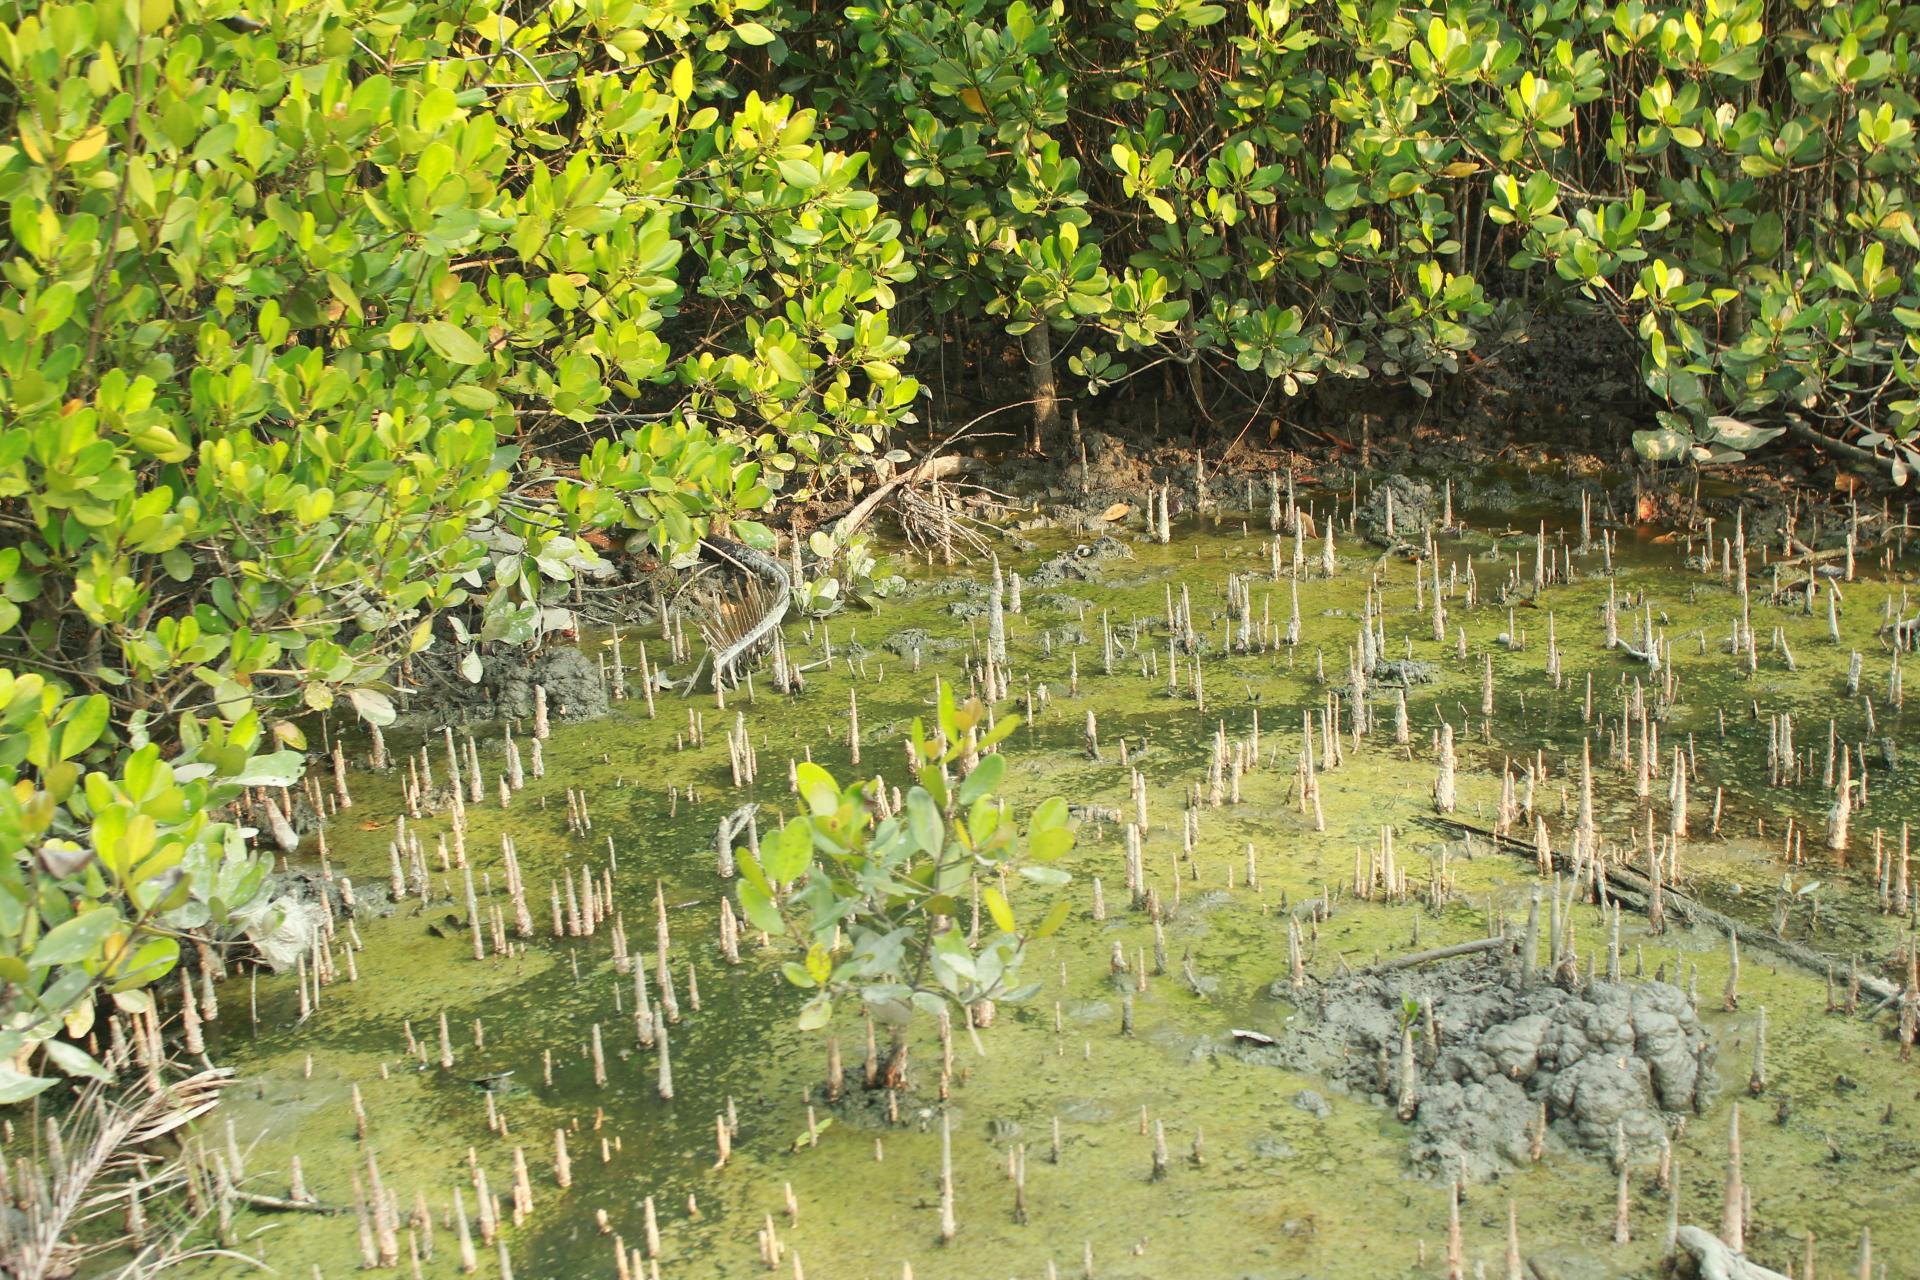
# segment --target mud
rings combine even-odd
[[[1717,1217],[1730,1106],[1725,1089],[1699,1113],[1684,1074],[1706,1035],[1744,1081],[1759,1006],[1768,1007],[1772,1082],[1742,1116],[1755,1213],[1748,1251],[1777,1267],[1815,1230],[1825,1244],[1871,1229],[1892,1258],[1908,1257],[1920,1114],[1889,1016],[1830,1016],[1822,976],[1747,950],[1738,1008],[1723,1008],[1726,935],[1676,919],[1658,936],[1629,911],[1621,940],[1654,970],[1678,947],[1712,999],[1688,1021],[1670,989],[1639,983],[1513,993],[1496,966],[1393,975],[1349,995],[1337,1020],[1267,996],[1292,921],[1312,934],[1305,974],[1334,1003],[1355,970],[1395,954],[1479,939],[1541,884],[1530,857],[1403,837],[1399,855],[1420,902],[1354,896],[1354,854],[1431,813],[1438,722],[1456,725],[1460,817],[1490,827],[1506,759],[1536,762],[1533,802],[1564,850],[1584,741],[1592,741],[1598,830],[1627,861],[1650,816],[1665,829],[1667,774],[1640,796],[1618,723],[1641,682],[1663,741],[1692,761],[1692,825],[1672,886],[1739,919],[1745,941],[1770,928],[1773,884],[1824,882],[1781,926],[1806,945],[1898,982],[1906,916],[1877,910],[1873,847],[1917,809],[1920,779],[1873,765],[1849,851],[1825,851],[1819,753],[1831,716],[1841,743],[1910,735],[1875,629],[1916,580],[1910,563],[1864,558],[1832,642],[1825,621],[1754,593],[1757,671],[1718,647],[1738,604],[1731,583],[1690,562],[1689,531],[1608,526],[1606,492],[1622,473],[1488,461],[1453,484],[1460,529],[1437,534],[1450,634],[1435,644],[1412,561],[1367,550],[1349,515],[1378,480],[1337,451],[1299,474],[1300,505],[1339,522],[1340,565],[1270,578],[1265,477],[1288,460],[1247,448],[1205,482],[1222,505],[1195,519],[1193,450],[1162,441],[1142,452],[1125,501],[1164,481],[1178,512],[1171,547],[1146,540],[1137,508],[1109,548],[1071,530],[1102,516],[1104,495],[1067,494],[1079,517],[998,508],[1034,531],[994,545],[1029,588],[1007,627],[1013,713],[1028,685],[1052,691],[1005,743],[1009,814],[1060,794],[1083,824],[1064,888],[1013,881],[1010,903],[1023,923],[1069,903],[1062,929],[1034,943],[1025,976],[1045,985],[1029,1005],[1005,1004],[977,1050],[962,1036],[944,1099],[938,1031],[915,1020],[907,1089],[892,1099],[859,1088],[866,1027],[851,1002],[834,1017],[849,1088],[825,1103],[825,1045],[793,1024],[802,993],[781,984],[786,948],[743,938],[739,966],[721,959],[714,832],[745,803],[791,812],[786,759],[905,784],[897,743],[940,679],[959,690],[978,680],[973,630],[944,606],[987,598],[988,565],[935,566],[920,547],[896,548],[913,584],[875,615],[787,625],[789,654],[811,670],[803,695],[663,700],[656,719],[635,694],[591,725],[556,717],[543,775],[508,800],[465,809],[482,911],[508,909],[501,838],[512,836],[534,901],[535,931],[475,960],[452,876],[432,871],[432,908],[359,920],[358,979],[334,980],[306,1017],[294,974],[260,975],[257,1018],[231,986],[210,1050],[246,1077],[228,1102],[256,1189],[280,1194],[292,1154],[323,1202],[349,1208],[371,1153],[404,1207],[424,1193],[441,1236],[431,1275],[453,1272],[447,1217],[483,1167],[499,1193],[521,1148],[532,1170],[534,1213],[502,1235],[521,1276],[614,1276],[613,1244],[644,1241],[642,1200],[659,1209],[663,1273],[738,1277],[770,1274],[755,1238],[769,1218],[812,1275],[948,1279],[1078,1273],[1087,1247],[1103,1280],[1437,1276],[1449,1201],[1434,1172],[1502,1179],[1463,1198],[1466,1273],[1501,1274],[1510,1196],[1527,1265],[1569,1279],[1658,1272],[1666,1207],[1648,1152],[1664,1130],[1680,1168],[1683,1222]],[[1369,597],[1406,683],[1411,742],[1374,732],[1317,759],[1324,826],[1301,800],[1302,729],[1327,711]],[[353,775],[354,807],[329,825],[331,864],[368,904],[382,899],[405,771]],[[659,1048],[636,1047],[615,938],[653,958],[670,914],[673,984],[703,990],[673,1030],[674,1099],[656,1093]],[[348,1275],[360,1259],[353,1217],[242,1212],[236,1240],[281,1270]],[[1406,1126],[1379,1078],[1378,1045],[1397,1063],[1402,992],[1434,1003],[1438,1044],[1416,1039],[1420,1098]],[[1218,650],[1230,575],[1278,620],[1300,594],[1300,644]],[[1604,640],[1601,609],[1614,591],[1665,627],[1673,653],[1657,679]],[[550,930],[545,903],[584,873],[610,878],[618,933]],[[1513,648],[1500,592],[1525,578],[1540,520],[1572,569],[1516,618],[1533,640]],[[1150,800],[1141,867],[1163,916],[1129,905],[1123,832],[1138,784]],[[940,1107],[952,1108],[959,1248],[935,1237]],[[1807,776],[1770,780],[1761,716],[1798,716]],[[1190,596],[1204,647],[1205,705],[1185,685],[1192,663],[1162,620],[1168,597]],[[1633,1241],[1613,1246],[1613,1126],[1628,1136]],[[1376,458],[1442,465],[1455,446],[1373,431]],[[1224,802],[1208,799],[1213,744],[1223,731],[1249,764]],[[758,777],[734,786],[723,727],[744,721],[761,762]],[[1237,1027],[1315,1050],[1298,1070],[1236,1045]],[[1579,474],[1614,545],[1577,543]],[[574,1144],[573,1186],[562,1193],[543,1153],[557,1128]],[[1553,1119],[1538,1163],[1512,1126],[1545,1103]],[[1173,1167],[1154,1180],[1142,1113],[1166,1126]],[[1613,922],[1584,900],[1573,906],[1583,957]],[[1862,651],[1872,706],[1841,695],[1850,649]],[[440,746],[437,722],[388,734],[393,753]],[[475,1080],[514,1073],[495,1128]],[[433,794],[415,828],[429,849],[452,820]],[[1026,1218],[1014,1214],[1008,1161],[1026,1146]],[[731,1161],[716,1168],[715,1117],[738,1111]],[[478,734],[482,774],[498,775],[506,748],[500,734]],[[234,1259],[206,1259],[192,1280],[255,1274]],[[864,753],[852,762],[846,708],[858,693]],[[1734,490],[1703,483],[1702,509],[1731,513]],[[1548,613],[1556,618],[1562,677],[1546,672]],[[589,1047],[596,1028],[608,1047],[608,1079],[595,1079]],[[570,792],[590,797],[591,830],[568,823]],[[1100,614],[1111,615],[1117,662],[1103,671]],[[365,1141],[348,1121],[353,1087],[371,1115]],[[1475,715],[1488,659],[1498,680],[1490,712]],[[427,1050],[447,1016],[454,1066]],[[1087,713],[1098,713],[1104,754],[1085,751]],[[1797,667],[1763,644],[1775,629],[1794,644]],[[848,663],[856,631],[880,662]],[[596,674],[604,637],[588,637],[585,670]],[[1780,837],[1789,820],[1807,831],[1804,852]],[[1113,981],[1115,943],[1137,985]],[[1477,606],[1450,578],[1478,573]],[[1050,561],[1068,585],[1035,586]]]
[[[457,676],[436,681],[410,699],[398,719],[402,725],[430,730],[443,724],[530,719],[534,711],[536,685],[546,686],[549,717],[556,721],[578,721],[605,718],[611,707],[611,695],[597,661],[582,647],[566,644],[549,647],[528,659],[511,651],[488,656],[480,682],[469,682]],[[632,654],[622,656],[630,666],[638,666]]]
[[[1357,521],[1370,540],[1381,546],[1391,546],[1409,542],[1416,544],[1440,523],[1443,513],[1443,497],[1431,483],[1402,474],[1395,474],[1384,479],[1373,487],[1356,512]],[[1387,531],[1390,512],[1393,532]]]
[[[346,907],[339,882],[300,872],[281,872],[270,876],[268,892],[250,909],[234,916],[232,926],[234,937],[245,936],[251,954],[275,974],[292,971],[300,957],[311,954],[316,944],[329,930],[329,916],[362,918],[392,913],[386,885],[359,885],[353,910]]]
[[[1056,586],[1069,581],[1091,582],[1100,580],[1106,564],[1116,560],[1129,560],[1135,556],[1129,543],[1111,535],[1102,535],[1092,542],[1079,544],[1067,551],[1055,555],[1041,562],[1026,580],[1035,586],[1044,587]]]
[[[1662,981],[1603,981],[1567,988],[1538,980],[1522,988],[1512,961],[1474,958],[1384,975],[1335,978],[1304,995],[1293,1031],[1272,1048],[1248,1049],[1247,1056],[1326,1076],[1333,1084],[1378,1106],[1396,1105],[1403,1026],[1411,1025],[1418,1062],[1417,1104],[1408,1135],[1408,1163],[1423,1176],[1486,1181],[1532,1162],[1533,1131],[1544,1103],[1553,1146],[1594,1159],[1612,1157],[1622,1136],[1632,1157],[1654,1157],[1676,1122],[1705,1105],[1712,1094],[1711,1043],[1684,991]],[[1283,981],[1274,994],[1292,995]]]

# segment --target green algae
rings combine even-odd
[[[1472,849],[1417,824],[1430,809],[1431,731],[1445,715],[1461,735],[1460,817],[1490,826],[1500,768],[1543,750],[1550,774],[1535,799],[1562,846],[1577,793],[1579,744],[1590,731],[1602,832],[1621,842],[1645,825],[1631,775],[1604,765],[1604,727],[1582,723],[1586,674],[1593,672],[1597,719],[1618,718],[1623,684],[1650,674],[1603,643],[1598,552],[1576,557],[1575,581],[1550,587],[1513,616],[1528,638],[1519,650],[1496,643],[1509,613],[1449,601],[1450,626],[1465,627],[1469,658],[1433,640],[1414,603],[1413,565],[1342,534],[1341,570],[1299,583],[1304,638],[1297,651],[1228,655],[1218,651],[1228,572],[1254,575],[1276,622],[1285,622],[1288,583],[1263,581],[1269,561],[1236,519],[1178,528],[1171,546],[1140,543],[1095,581],[1027,588],[1027,612],[1008,618],[1016,697],[1045,684],[1053,698],[1006,746],[1014,808],[1050,795],[1129,812],[1127,771],[1117,763],[1121,737],[1150,784],[1146,863],[1164,901],[1183,904],[1167,927],[1168,971],[1134,996],[1135,1034],[1121,1034],[1108,953],[1152,954],[1152,926],[1126,908],[1114,825],[1089,824],[1072,859],[1072,922],[1029,958],[1035,1000],[1003,1009],[978,1053],[959,1036],[952,1111],[958,1239],[937,1243],[940,1051],[930,1026],[917,1027],[911,1088],[893,1126],[857,1087],[844,1103],[824,1100],[825,1047],[792,1026],[797,998],[765,954],[726,966],[715,945],[721,893],[711,848],[718,820],[746,799],[790,807],[784,759],[807,752],[838,774],[902,774],[897,743],[911,718],[927,711],[935,673],[960,683],[968,624],[947,614],[944,571],[910,569],[911,591],[879,612],[788,626],[789,649],[802,661],[830,631],[837,658],[790,698],[622,702],[607,721],[556,725],[546,762],[509,808],[470,806],[467,844],[499,902],[501,832],[513,833],[532,897],[537,933],[523,955],[473,961],[465,930],[427,930],[463,910],[455,884],[436,875],[433,905],[359,919],[358,982],[335,981],[303,1023],[292,976],[262,977],[254,1026],[237,981],[223,995],[213,1054],[239,1071],[226,1108],[245,1142],[250,1184],[270,1188],[297,1153],[322,1201],[349,1205],[352,1177],[374,1156],[404,1212],[422,1191],[438,1220],[467,1181],[470,1150],[504,1198],[515,1146],[525,1146],[536,1207],[505,1231],[520,1277],[616,1275],[614,1234],[602,1234],[596,1213],[630,1247],[642,1245],[642,1200],[652,1197],[661,1225],[661,1275],[746,1276],[767,1273],[755,1237],[769,1217],[813,1277],[1077,1275],[1089,1247],[1100,1277],[1442,1275],[1445,1188],[1410,1176],[1392,1110],[1240,1057],[1227,1034],[1235,1026],[1283,1036],[1294,1009],[1266,988],[1287,964],[1282,908],[1351,882],[1354,852],[1397,828],[1400,858],[1421,879],[1444,845],[1457,897],[1439,909],[1342,900],[1311,946],[1312,971],[1485,935],[1488,912],[1522,915],[1537,882],[1526,861]],[[1821,844],[1828,794],[1765,777],[1766,715],[1791,710],[1806,743],[1866,736],[1860,701],[1845,696],[1847,652],[1865,654],[1880,736],[1901,737],[1906,720],[1885,702],[1887,657],[1874,632],[1901,579],[1847,584],[1842,645],[1824,618],[1759,603],[1755,626],[1783,628],[1799,669],[1765,653],[1753,679],[1722,647],[1735,608],[1730,587],[1683,565],[1679,544],[1621,540],[1613,586],[1643,594],[1673,646],[1678,700],[1664,724],[1669,755],[1690,733],[1699,762],[1683,887],[1760,932],[1782,874],[1824,880],[1819,932],[1809,943],[1887,973],[1902,923],[1876,913],[1869,834],[1915,812],[1913,777],[1878,771],[1844,863]],[[1829,1271],[1869,1225],[1887,1257],[1912,1252],[1908,1207],[1920,1164],[1912,1066],[1900,1062],[1887,1022],[1826,1014],[1824,981],[1748,949],[1738,1010],[1721,1010],[1725,939],[1703,930],[1648,934],[1630,917],[1623,944],[1658,963],[1698,965],[1702,1011],[1720,1049],[1721,1093],[1674,1138],[1684,1222],[1717,1222],[1729,1106],[1742,1094],[1757,1009],[1769,1016],[1769,1089],[1745,1104],[1746,1179],[1753,1188],[1750,1252],[1778,1268],[1818,1235]],[[1650,1168],[1635,1169],[1632,1243],[1613,1245],[1614,1175],[1602,1165],[1558,1154],[1465,1194],[1468,1263],[1499,1271],[1508,1204],[1515,1204],[1523,1250],[1547,1275],[1653,1274],[1666,1210]],[[1323,832],[1293,794],[1302,715],[1343,679],[1369,576],[1385,601],[1388,651],[1435,662],[1438,679],[1409,691],[1413,742],[1394,748],[1384,730],[1322,777]],[[635,953],[652,955],[656,883],[668,906],[683,1021],[671,1028],[675,1097],[655,1093],[655,1057],[632,1044],[630,979],[614,973],[608,934],[557,940],[546,926],[548,880],[617,855],[616,902]],[[352,1216],[243,1213],[235,1245],[284,1273],[342,1275],[360,1264]],[[368,897],[386,880],[386,843],[401,808],[396,779],[356,774],[355,801],[329,828],[333,867]],[[1279,761],[1244,778],[1240,804],[1204,812],[1192,864],[1179,864],[1180,811],[1220,725]],[[1210,637],[1206,709],[1167,691],[1164,615],[1167,587],[1190,588],[1197,630]],[[1119,624],[1143,618],[1162,670],[1143,679],[1130,651],[1101,673],[1100,610]],[[761,781],[732,790],[722,733],[743,710],[760,755]],[[924,655],[923,671],[877,647],[887,633],[912,627],[959,638],[961,649]],[[406,1055],[404,1024],[433,1044],[445,1015],[457,1063],[447,1072]],[[1142,1114],[1165,1124],[1174,1158],[1168,1177],[1150,1181]],[[857,687],[864,727],[862,770],[848,766],[845,705]],[[714,1119],[732,1107],[740,1123],[728,1166],[715,1170]],[[1492,653],[1497,707],[1485,740],[1478,712],[1482,653]],[[569,836],[564,819],[567,787],[590,796],[593,832]],[[1025,1144],[1027,1223],[1016,1224],[1008,1148]],[[1476,561],[1488,597],[1529,541]],[[492,1133],[475,1079],[512,1071]],[[1807,828],[1804,866],[1783,866],[1779,834],[1790,817]],[[550,1171],[555,1128],[567,1128],[574,1185],[562,1192]],[[457,1270],[452,1231],[437,1220],[429,1275]],[[1069,653],[1057,630],[1076,622],[1090,638],[1078,649],[1079,697],[1069,696]],[[1560,690],[1544,674],[1548,610],[1554,614],[1565,680]],[[608,1084],[596,1089],[586,1056],[592,1026],[608,1044]],[[1441,541],[1442,559],[1459,561],[1496,543],[1484,534]],[[864,1030],[844,1015],[834,1029],[856,1076]],[[1067,544],[1048,534],[1006,566],[1024,571]],[[1601,913],[1584,905],[1575,919],[1583,949],[1602,938]],[[1036,920],[1056,891],[1026,887],[1013,901]],[[704,714],[704,747],[676,750],[689,713]],[[1103,761],[1082,749],[1087,709],[1099,715]],[[364,1144],[355,1139],[349,1092],[357,1084],[369,1116]],[[1714,786],[1725,788],[1721,838],[1705,832]],[[1090,877],[1098,875],[1111,913],[1090,919]],[[1302,1089],[1331,1102],[1325,1119],[1293,1105]],[[1250,841],[1258,851],[1259,890],[1247,889],[1242,868]],[[687,964],[698,969],[702,1008],[686,1009]],[[1656,824],[1664,831],[1665,777],[1654,780]],[[207,1261],[199,1275],[240,1274],[236,1262]],[[497,733],[480,750],[490,771],[502,758]],[[1048,1158],[1053,1120],[1063,1139],[1059,1164]]]

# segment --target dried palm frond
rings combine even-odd
[[[738,682],[744,662],[772,642],[791,602],[791,581],[786,566],[771,556],[743,545],[709,538],[702,547],[740,572],[726,576],[696,598],[696,622],[710,652],[714,688]]]
[[[712,651],[720,653],[738,644],[747,637],[765,616],[768,604],[765,591],[757,577],[744,577],[731,582],[714,585],[693,601],[693,613],[702,638]]]
[[[213,1110],[234,1072],[229,1068],[210,1068],[156,1088],[151,1078],[123,1091],[101,1080],[87,1085],[65,1122],[48,1119],[45,1149],[36,1160],[20,1161],[10,1192],[19,1213],[0,1213],[0,1272],[16,1280],[55,1280],[74,1273],[87,1259],[132,1242],[134,1258],[116,1272],[123,1277],[151,1275],[187,1256],[183,1232],[158,1233],[145,1241],[134,1236],[142,1206],[180,1188],[192,1174],[180,1154],[155,1154],[146,1148]],[[104,1232],[80,1230],[116,1211],[125,1212],[130,1228]]]

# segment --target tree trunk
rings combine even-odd
[[[1022,337],[1022,351],[1028,365],[1028,380],[1033,409],[1031,435],[1028,445],[1030,453],[1043,454],[1045,440],[1057,430],[1059,419],[1059,406],[1054,372],[1050,330],[1044,319]]]

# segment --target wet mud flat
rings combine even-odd
[[[1101,531],[1032,528],[1000,561],[1006,665],[985,679],[992,567],[905,565],[906,590],[879,608],[786,625],[788,655],[813,666],[803,695],[714,695],[643,687],[638,656],[681,675],[658,628],[624,630],[604,717],[553,720],[530,769],[526,718],[436,725],[390,731],[386,771],[351,752],[351,799],[288,868],[352,887],[313,963],[224,985],[208,1048],[240,1073],[226,1100],[250,1187],[284,1192],[292,1158],[325,1214],[242,1209],[229,1243],[285,1274],[342,1276],[372,1261],[439,1275],[464,1271],[461,1219],[479,1273],[530,1276],[1048,1276],[1394,1276],[1534,1274],[1573,1277],[1657,1273],[1673,1226],[1725,1231],[1730,1135],[1739,1106],[1738,1235],[1756,1265],[1854,1275],[1870,1228],[1873,1273],[1914,1251],[1917,1065],[1905,1059],[1899,1028],[1913,906],[1902,828],[1918,809],[1890,616],[1911,614],[1910,567],[1862,537],[1854,569],[1735,534],[1581,526],[1580,511],[1458,509],[1439,484],[1347,499],[1279,490],[1146,528],[1139,509]],[[900,742],[938,677],[1030,718],[1004,745],[1013,808],[1061,793],[1082,817],[1069,886],[1018,885],[1012,907],[1024,921],[1066,898],[1070,922],[1027,960],[1041,991],[973,1040],[915,1025],[906,1089],[865,1089],[866,1024],[850,1010],[821,1034],[794,1028],[799,999],[751,934],[726,953],[717,833],[751,802],[762,826],[791,811],[787,759],[902,780]],[[1655,867],[1677,906],[1650,922],[1643,886]],[[1834,962],[1831,974],[1759,944],[1774,937]],[[1407,956],[1473,944],[1474,953],[1386,969]],[[939,1206],[949,1186],[959,1234],[939,1242]],[[610,636],[582,645],[594,672],[614,656]],[[237,1258],[210,1257],[195,1274],[244,1274]],[[658,1029],[645,1044],[634,1016],[643,991]],[[448,764],[464,782],[457,842]]]

